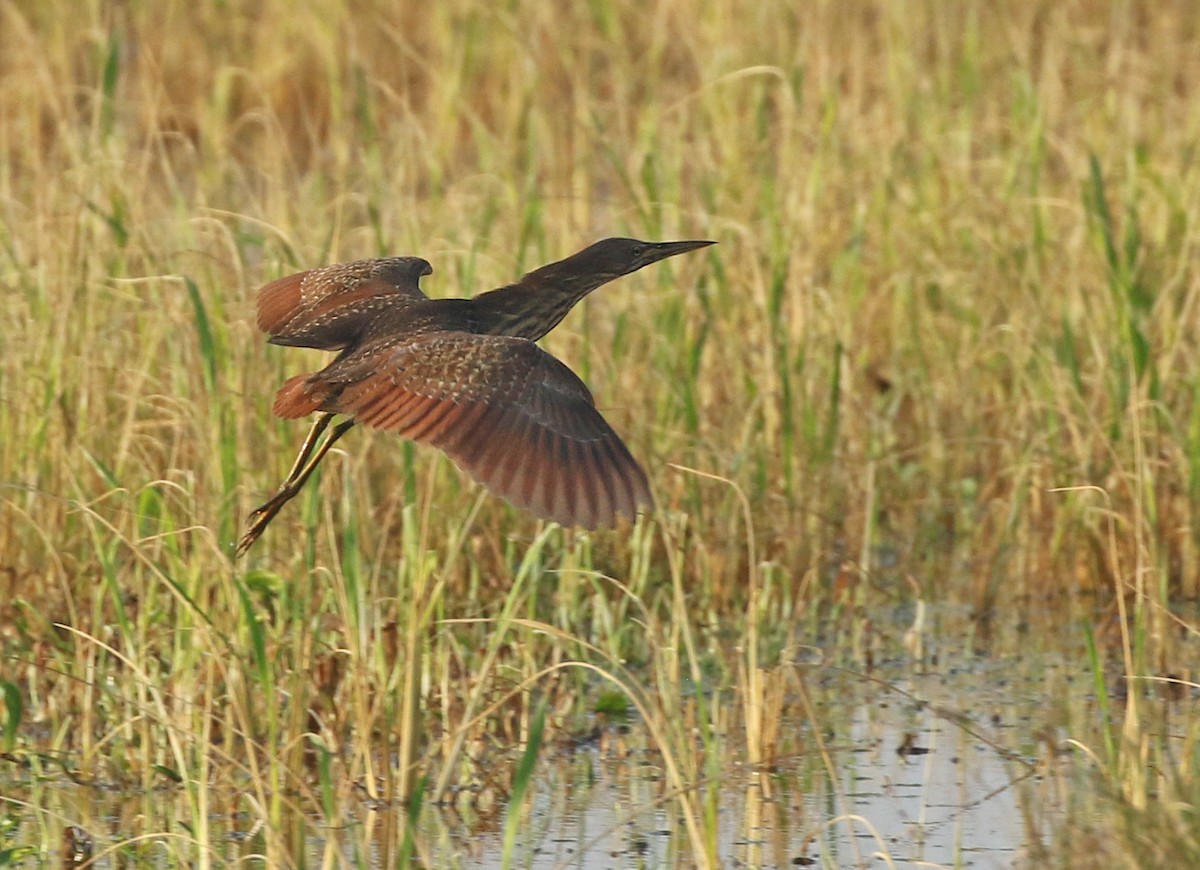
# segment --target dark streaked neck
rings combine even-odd
[[[614,275],[580,271],[572,257],[539,268],[525,275],[516,283],[481,294],[471,299],[475,312],[476,327],[479,333],[519,337],[536,341],[553,329],[579,301],[595,289],[613,279]]]

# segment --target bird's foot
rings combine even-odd
[[[237,546],[234,553],[234,559],[242,557],[260,536],[282,507],[295,494],[282,489],[267,502],[250,513],[247,518],[247,529]]]

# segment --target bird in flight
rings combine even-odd
[[[286,479],[273,496],[252,514],[234,554],[243,556],[279,511],[298,492],[335,442],[356,424],[390,432],[438,448],[494,494],[540,518],[590,529],[612,525],[618,513],[630,517],[653,504],[646,473],[598,410],[586,385],[562,362],[536,345],[586,295],[604,284],[663,259],[714,244],[707,240],[651,242],[611,237],[525,275],[515,283],[469,298],[429,299],[419,286],[420,278],[433,272],[429,262],[417,257],[374,258],[327,266],[276,279],[258,290],[257,324],[272,344],[336,351],[338,355],[322,370],[289,378],[277,394],[272,411],[285,420],[318,414]],[[343,417],[319,444],[321,437],[338,415]]]

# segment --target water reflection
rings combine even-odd
[[[774,867],[821,866],[834,867],[927,866],[1008,868],[1030,852],[1029,806],[1036,806],[1039,823],[1054,817],[1061,809],[1054,783],[1039,773],[1036,729],[1044,678],[990,669],[903,678],[896,682],[868,681],[874,689],[831,693],[821,707],[823,735],[813,735],[807,719],[785,724],[804,735],[805,752],[784,760],[769,771],[731,770],[721,779],[718,802],[719,855],[724,866]],[[651,752],[642,764],[633,759],[606,761],[594,748],[572,764],[557,764],[540,782],[520,866],[539,868],[641,868],[690,866],[686,833],[663,794]],[[465,866],[501,867],[498,837],[478,842]]]

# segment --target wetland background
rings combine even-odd
[[[0,655],[0,866],[889,866],[1191,866],[1200,861],[1195,685],[1200,487],[1200,98],[1200,10],[1191,2],[870,3],[597,2],[8,2],[0,11]],[[276,276],[332,261],[403,252],[431,260],[430,295],[473,295],[608,235],[719,240],[719,245],[607,286],[581,305],[545,343],[579,373],[650,473],[660,510],[631,527],[588,535],[542,525],[481,492],[440,455],[357,430],[241,563],[229,557],[243,518],[281,479],[305,427],[271,418],[270,399],[285,376],[318,367],[318,353],[268,347],[253,326],[254,289]]]

